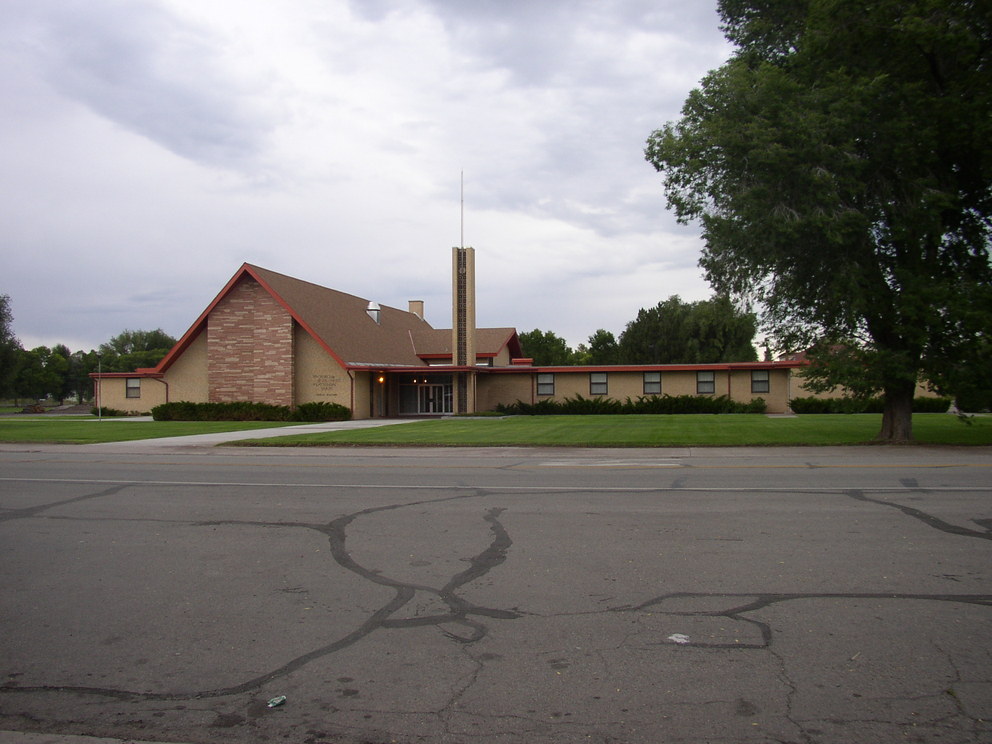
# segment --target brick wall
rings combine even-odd
[[[207,349],[208,358],[209,400],[213,402],[250,401],[281,405],[293,405],[293,321],[288,312],[279,304],[254,280],[245,277],[222,299],[209,315]]]

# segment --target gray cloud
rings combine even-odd
[[[46,80],[58,91],[126,129],[148,138],[181,157],[214,165],[236,166],[258,154],[273,123],[263,110],[249,104],[252,92],[242,81],[225,74],[217,55],[217,40],[155,5],[125,0],[37,2],[24,20],[31,25],[26,41]]]
[[[482,0],[284,0],[280,3],[180,0],[10,0],[0,32],[0,138],[0,191],[4,270],[0,291],[12,295],[16,332],[29,344],[77,341],[95,346],[124,328],[161,328],[181,334],[244,260],[399,307],[417,296],[429,300],[428,318],[439,327],[448,324],[448,249],[460,240],[459,173],[465,171],[466,242],[478,250],[481,323],[549,328],[578,343],[600,327],[617,331],[642,308],[677,292],[692,300],[708,292],[698,272],[699,231],[678,225],[665,210],[661,179],[642,158],[649,132],[676,116],[687,93],[728,51],[716,26],[715,4],[675,0]]]

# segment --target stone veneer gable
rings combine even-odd
[[[293,320],[289,312],[252,278],[244,277],[214,307],[207,320],[209,398],[211,402],[249,401],[288,406],[293,405]]]

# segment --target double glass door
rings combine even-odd
[[[425,414],[437,414],[450,413],[452,409],[451,401],[450,386],[434,384],[418,385],[419,408],[418,413]]]
[[[421,377],[412,377],[400,380],[400,415],[438,415],[451,413],[453,409],[453,391],[450,375],[432,375]]]

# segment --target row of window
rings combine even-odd
[[[715,371],[697,371],[696,376],[696,392],[701,395],[714,394],[716,390]],[[648,371],[643,373],[643,395],[660,395],[662,391],[661,371]],[[589,376],[589,395],[608,395],[608,372],[591,372]],[[770,390],[769,372],[765,370],[752,370],[751,375],[751,392],[755,394],[762,393],[767,394]],[[537,395],[550,396],[555,394],[555,373],[538,373],[537,378]],[[127,378],[126,383],[126,398],[140,398],[140,378]]]
[[[696,376],[696,392],[700,395],[715,394],[716,389],[715,371],[697,371]],[[770,379],[768,370],[752,370],[751,375],[751,393],[756,394],[766,394],[770,392]],[[643,395],[660,395],[662,391],[661,371],[649,371],[643,373]],[[589,376],[589,389],[590,395],[608,395],[608,372],[591,372]],[[538,373],[537,378],[537,395],[550,396],[555,394],[555,373]]]

